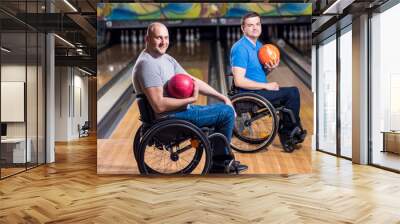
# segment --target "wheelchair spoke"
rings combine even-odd
[[[231,147],[235,150],[241,152],[255,152],[260,150],[272,143],[277,131],[277,116],[276,111],[272,104],[267,100],[255,94],[249,93],[243,93],[231,99],[237,114],[238,115],[235,121],[234,133],[231,143]]]
[[[195,159],[192,145],[185,142],[186,144],[182,143],[176,147],[176,151],[172,152],[178,156],[178,160],[174,161],[171,157],[171,153],[165,149],[160,149],[156,147],[147,147],[145,151],[146,155],[145,158],[145,162],[150,170],[161,173],[170,174],[185,173],[187,168],[193,164],[198,164],[199,160]]]
[[[183,158],[180,158],[185,161],[189,164],[190,162]]]
[[[166,169],[170,168],[172,171],[172,163],[171,165],[172,162],[171,161],[173,160],[169,159],[168,158],[167,163],[165,167],[165,169]]]
[[[261,112],[257,112],[249,121],[250,122],[252,122],[264,117],[270,115],[269,111],[266,109],[265,110]]]
[[[192,148],[192,146],[190,145],[188,145],[183,148],[177,150],[176,153],[179,154],[180,154]]]
[[[183,174],[188,174],[194,172],[204,174],[206,170],[208,170],[211,163],[211,152],[206,137],[199,128],[188,122],[184,121],[179,121],[176,123],[167,121],[152,128],[148,135],[141,139],[143,146],[140,147],[140,151],[138,165],[141,173],[161,174],[165,174],[169,175],[182,173]],[[207,155],[205,160],[202,162],[199,160],[203,158],[203,155]],[[207,147],[203,148],[205,144]],[[202,165],[198,166],[200,162]]]

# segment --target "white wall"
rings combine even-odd
[[[69,103],[68,88],[69,84],[68,67],[56,67],[55,70],[55,141],[68,141],[68,122],[69,112],[68,114]]]
[[[56,83],[55,106],[56,131],[55,140],[58,141],[67,141],[79,138],[78,128],[78,124],[83,125],[88,119],[88,78],[83,76],[83,73],[76,69],[71,67],[56,67]]]
[[[26,68],[24,63],[24,65],[20,65],[14,64],[16,65],[2,65],[1,68],[1,81],[11,81],[26,82],[25,78],[26,74]],[[25,123],[27,122],[7,122],[7,136],[10,137],[25,137]],[[27,97],[36,97],[36,91],[35,94],[27,92]],[[27,68],[28,70],[28,74],[30,74],[34,68],[32,66],[28,66]],[[1,110],[7,110],[7,108],[1,108]],[[30,116],[27,120],[31,120]],[[30,102],[32,100],[26,99]]]
[[[7,138],[24,138],[25,134],[30,141],[31,154],[34,162],[36,162],[36,158],[39,158],[40,163],[44,163],[44,116],[43,112],[44,106],[44,89],[43,80],[44,74],[43,74],[40,66],[27,66],[19,64],[3,64],[1,67],[1,82],[24,82],[26,89],[26,107],[24,101],[22,107],[19,109],[23,117],[26,111],[26,121],[24,117],[22,122],[6,122],[7,126]],[[3,106],[1,109],[3,113],[16,113],[11,106],[5,107]],[[18,92],[24,94],[25,89],[23,89]],[[7,96],[2,95],[2,98]],[[40,155],[37,157],[37,152]]]

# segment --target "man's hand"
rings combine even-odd
[[[193,92],[193,94],[191,98],[192,98],[192,103],[196,102],[198,98],[199,94],[199,86],[196,80],[193,80],[194,87]]]
[[[234,113],[235,119],[237,115],[235,111],[235,110],[231,101],[228,97],[224,97],[224,100],[223,100],[225,104],[231,106],[234,112]]]
[[[280,60],[281,59],[279,59],[274,62],[276,63],[272,62],[268,63],[269,62],[265,63],[264,67],[270,72],[271,71],[277,67],[279,66]]]
[[[279,89],[279,84],[276,82],[270,82],[265,84],[265,89],[267,90],[278,91]]]

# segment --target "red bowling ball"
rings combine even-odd
[[[168,82],[167,87],[167,91],[169,95],[175,98],[182,99],[190,97],[193,95],[194,85],[194,81],[190,76],[183,74],[175,74]]]

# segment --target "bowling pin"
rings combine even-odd
[[[286,30],[286,26],[283,26],[283,39],[286,39],[286,34],[287,36]]]
[[[200,33],[199,28],[196,28],[196,40],[199,41],[200,41]]]
[[[239,40],[241,35],[239,26],[237,29],[236,38],[238,40]]]
[[[139,43],[143,43],[143,31],[141,30],[139,30]]]
[[[189,29],[185,29],[185,45],[187,53],[188,54],[190,54],[190,31]]]
[[[129,30],[126,30],[126,34],[125,39],[127,44],[131,43],[130,42],[130,39]]]
[[[181,39],[180,29],[177,29],[177,42],[180,43]]]
[[[124,35],[123,30],[121,30],[120,39],[121,45],[124,41]]]
[[[132,44],[135,45],[136,45],[137,40],[136,35],[136,31],[134,30],[132,30],[132,36],[131,34],[132,39],[131,37],[132,41]]]

